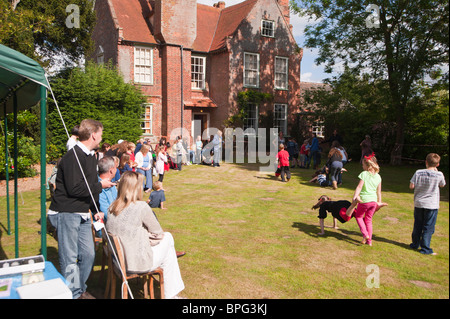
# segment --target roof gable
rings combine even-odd
[[[114,11],[119,25],[123,32],[123,40],[147,43],[157,43],[151,32],[150,24],[148,18],[151,14],[151,8],[147,0],[108,0]]]
[[[201,4],[197,4],[197,36],[195,40],[192,48],[196,51],[208,52],[214,37],[215,32],[220,15],[221,9],[214,7]]]
[[[248,0],[243,2],[229,7],[222,10],[219,19],[215,33],[214,38],[208,51],[214,51],[220,49],[226,45],[226,38],[234,33],[242,22],[248,15],[258,0]]]
[[[197,35],[192,47],[193,51],[206,52],[216,51],[226,47],[226,43],[227,37],[231,36],[236,32],[243,21],[247,19],[251,11],[259,0],[247,0],[232,6],[223,8],[215,7],[201,4],[197,4]],[[111,8],[111,12],[115,12],[118,26],[122,32],[123,40],[135,42],[158,44],[152,32],[152,27],[150,22],[150,18],[153,14],[152,7],[148,0],[107,0]]]

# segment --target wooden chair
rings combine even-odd
[[[108,243],[106,246],[108,250],[108,276],[107,285],[105,293],[105,298],[110,291],[110,298],[115,299],[116,278],[122,278],[122,299],[128,299],[128,289],[127,284],[123,284],[128,280],[136,278],[144,278],[144,297],[146,298],[155,299],[154,290],[154,285],[155,275],[159,276],[160,293],[161,299],[164,299],[164,281],[163,270],[159,267],[152,271],[143,273],[127,273],[125,265],[126,265],[122,246],[118,237],[108,233],[109,239],[111,240],[112,246]],[[116,253],[114,255],[113,248]],[[124,274],[125,278],[121,275]],[[118,260],[117,262],[116,255]]]
[[[96,250],[97,250],[101,242],[102,244],[102,248],[101,269],[101,274],[99,280],[101,281],[103,278],[104,273],[106,264],[107,254],[106,247],[105,249],[106,243],[106,239],[104,235],[105,231],[106,231],[104,227],[102,230],[102,238],[96,236],[96,232],[95,228],[93,224],[94,222],[94,218],[92,212],[90,212],[91,214],[91,222],[92,232],[95,249]]]

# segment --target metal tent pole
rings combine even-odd
[[[13,96],[14,110],[14,208],[15,230],[15,258],[19,258],[19,240],[18,217],[18,160],[17,162],[18,155],[17,132],[18,127],[17,122],[17,117],[18,113],[17,106],[17,95],[15,91]]]
[[[9,167],[8,163],[9,161],[8,140],[8,127],[7,118],[6,105],[6,101],[4,104],[4,120],[5,130],[4,134],[5,138],[5,169],[6,191],[6,199],[7,221],[7,235],[11,235],[10,214],[10,210],[9,189]]]
[[[47,114],[46,105],[46,94],[47,92],[45,87],[41,85],[40,90],[41,97],[40,102],[40,152],[41,174],[40,178],[41,186],[40,184],[41,204],[41,253],[44,257],[44,259],[47,259],[47,243],[46,239],[47,231],[46,206],[46,118]]]

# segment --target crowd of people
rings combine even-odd
[[[73,283],[70,287],[74,298],[94,298],[87,291],[87,281],[93,267],[95,255],[91,218],[106,223],[106,232],[118,236],[123,246],[128,272],[147,272],[161,266],[164,272],[164,293],[167,298],[180,298],[179,293],[185,288],[177,259],[186,252],[176,250],[173,236],[162,228],[153,208],[166,209],[163,182],[165,174],[170,170],[179,171],[183,165],[200,164],[220,166],[222,142],[222,135],[219,130],[205,145],[199,136],[189,148],[185,140],[179,135],[172,146],[164,137],[154,146],[147,140],[139,139],[136,143],[122,140],[113,145],[102,143],[103,125],[98,121],[86,119],[73,129],[67,143],[67,152],[59,161],[53,178],[55,186],[48,214],[49,221],[56,229],[60,269],[64,277]],[[334,201],[326,195],[321,196],[313,209],[319,209],[320,236],[324,234],[324,221],[329,211],[332,215],[336,229],[338,220],[344,224],[354,217],[363,237],[362,244],[372,245],[373,224],[372,218],[376,211],[387,205],[382,200],[380,168],[368,138],[361,143],[362,154],[361,159],[362,171],[351,201],[343,200]],[[342,181],[341,174],[349,157],[342,146],[342,139],[335,131],[332,137],[321,143],[315,135],[304,141],[301,148],[292,137],[286,142],[282,134],[279,135],[278,169],[276,173],[280,175],[282,181],[287,182],[291,179],[290,167],[309,168],[311,160],[317,172],[312,182],[318,181],[321,186],[332,186],[335,190]],[[444,175],[437,170],[440,159],[439,155],[432,153],[426,157],[426,169],[418,170],[411,179],[409,188],[414,189],[414,223],[411,248],[421,248],[421,254],[435,254],[430,246],[439,207],[439,187],[445,186]],[[318,171],[322,143],[332,144],[323,168]],[[144,199],[146,192],[150,197]]]
[[[175,158],[170,155],[171,145],[163,139],[154,148],[148,141],[139,140],[135,143],[123,140],[113,145],[106,143],[101,144],[103,131],[102,123],[94,120],[86,119],[72,129],[67,145],[67,152],[58,162],[55,172],[54,189],[48,213],[48,219],[56,230],[56,238],[58,242],[58,254],[61,274],[71,282],[70,288],[74,299],[91,299],[95,298],[87,291],[87,281],[94,265],[95,249],[92,234],[92,223],[96,220],[105,224],[106,232],[119,237],[123,246],[128,272],[148,272],[160,267],[164,270],[164,294],[166,298],[180,298],[179,293],[184,289],[184,285],[178,263],[177,258],[184,255],[185,251],[176,251],[173,237],[170,232],[163,231],[153,208],[164,208],[165,197],[162,183],[165,172],[171,169],[181,169],[183,151],[178,147]],[[146,193],[150,193],[147,201],[142,197]],[[153,175],[159,179],[153,182]],[[97,235],[104,230],[100,229]]]
[[[281,130],[279,133],[278,142],[279,152],[277,155],[277,169],[275,175],[285,182],[289,181],[291,174],[289,168],[300,168],[309,169],[311,166],[315,171],[310,182],[318,182],[320,186],[324,187],[331,186],[336,190],[342,182],[342,172],[346,171],[344,165],[351,160],[342,144],[343,142],[342,137],[334,130],[333,135],[326,140],[317,136],[314,132],[311,137],[304,140],[300,147],[293,136],[285,139]],[[328,143],[330,147],[325,165],[321,166],[323,148],[322,145]]]

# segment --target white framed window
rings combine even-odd
[[[134,80],[136,83],[153,84],[153,49],[146,47],[134,47]]]
[[[324,133],[323,135],[324,130],[324,126],[322,122],[316,122],[315,125],[312,126],[312,133],[316,134],[317,137],[324,137]]]
[[[274,37],[275,21],[263,20],[261,22],[261,35],[263,36],[270,37]]]
[[[191,88],[194,89],[205,89],[205,76],[206,62],[206,58],[204,57],[195,56],[191,56]]]
[[[244,131],[249,128],[253,128],[256,132],[253,134],[257,134],[258,130],[258,124],[259,116],[258,109],[258,105],[253,103],[250,103],[246,106],[248,107],[246,119],[245,117],[244,121],[244,125],[243,129]]]
[[[144,105],[144,113],[142,117],[141,125],[142,131],[143,129],[143,134],[148,135],[153,135],[152,131],[153,113],[153,104],[147,103],[145,104]]]
[[[288,58],[284,57],[277,57],[279,56],[275,57],[275,87],[276,89],[287,90],[288,88]]]
[[[245,52],[244,55],[244,87],[259,87],[259,54],[255,53],[251,53]]]
[[[284,135],[287,135],[287,104],[274,104],[274,115],[273,117],[274,121],[273,126],[274,124],[274,128],[278,128],[278,131],[282,131]]]
[[[97,64],[99,65],[103,65],[104,63],[104,51],[102,46],[99,46],[97,53]]]

